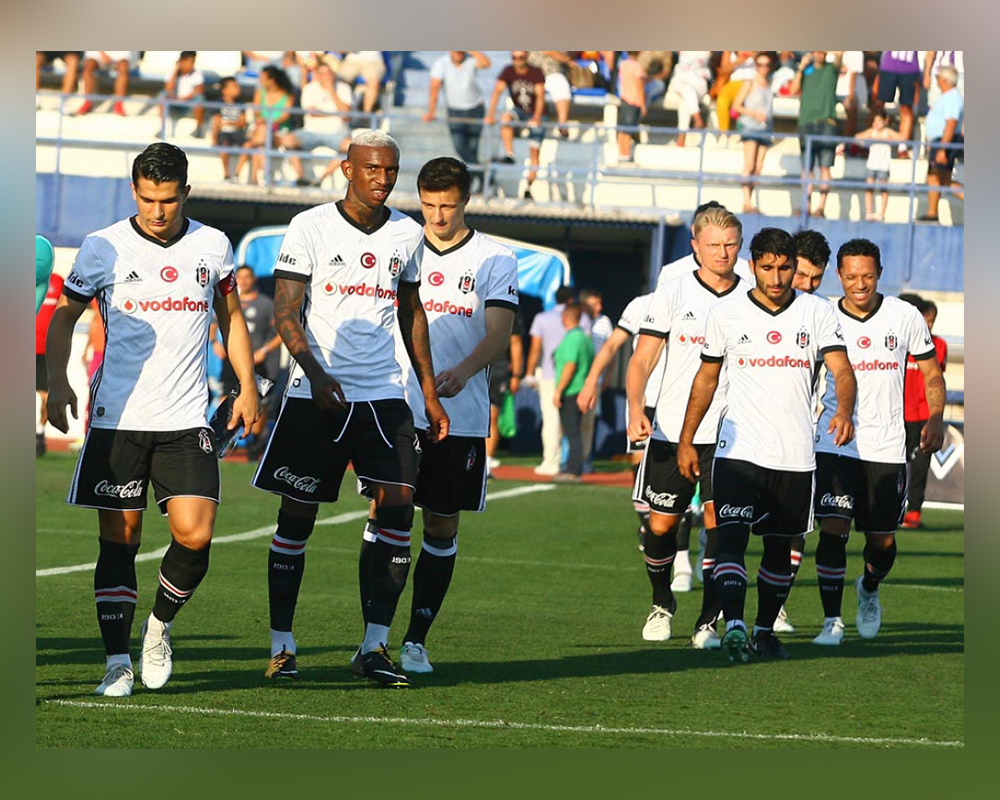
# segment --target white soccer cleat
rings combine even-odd
[[[691,642],[693,648],[703,650],[712,650],[721,648],[721,640],[715,628],[710,624],[700,625],[692,637]]]
[[[142,650],[138,666],[142,683],[145,687],[153,690],[162,688],[170,678],[172,671],[172,650],[169,634],[164,625],[161,636],[148,632],[148,618],[141,627]]]
[[[773,624],[772,629],[774,633],[793,633],[795,630],[794,626],[791,624],[784,606],[779,609],[778,615]]]
[[[134,675],[132,670],[124,664],[116,664],[108,667],[102,682],[95,688],[95,694],[107,697],[126,697],[131,695],[134,683]]]
[[[844,637],[845,627],[842,617],[826,618],[822,632],[813,639],[813,643],[818,645],[835,646],[840,645]]]
[[[856,618],[856,626],[860,637],[864,639],[873,639],[879,631],[881,622],[881,607],[879,601],[879,594],[877,590],[871,594],[863,588],[863,577],[859,577],[856,583],[856,588],[858,603],[858,612]]]
[[[661,606],[653,605],[642,630],[642,636],[645,641],[665,641],[670,639],[671,635],[671,621],[674,614]]]
[[[689,572],[682,572],[675,575],[671,583],[671,591],[677,593],[683,593],[690,592],[692,588],[692,574]]]
[[[417,673],[429,673],[433,672],[433,668],[429,661],[427,650],[423,644],[410,642],[405,642],[401,650],[400,659],[400,666],[404,672]]]

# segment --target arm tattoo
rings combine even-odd
[[[315,368],[321,368],[310,349],[307,337],[300,320],[302,303],[305,293],[306,284],[302,282],[278,277],[275,285],[274,308],[274,325],[276,330],[292,356],[303,367],[308,377]]]

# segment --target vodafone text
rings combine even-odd
[[[182,298],[166,298],[162,300],[142,300],[136,301],[126,300],[122,306],[122,310],[126,313],[134,313],[136,306],[143,311],[151,311],[155,312],[166,311],[172,311],[208,313],[210,309],[209,303],[204,300],[193,300],[186,296]]]
[[[324,291],[328,294],[332,294],[339,290],[340,294],[350,296],[355,295],[369,297],[375,297],[382,299],[396,300],[397,294],[395,290],[389,289],[385,289],[379,286],[372,286],[365,283],[354,285],[348,285],[342,284],[334,285],[329,283],[324,286]]]
[[[855,372],[862,371],[884,371],[888,370],[897,371],[900,369],[898,362],[892,361],[887,361],[871,360],[852,363],[852,368]]]
[[[795,368],[803,368],[810,369],[812,366],[810,360],[788,356],[770,356],[766,358],[760,357],[739,357],[736,364],[741,367],[749,366],[752,367],[772,367]]]

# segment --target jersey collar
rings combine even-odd
[[[884,299],[884,295],[878,293],[877,301],[873,309],[865,317],[858,316],[845,309],[844,302],[844,298],[840,299],[837,304],[839,310],[844,314],[854,320],[859,322],[864,323],[872,319],[880,309]]]
[[[470,228],[466,236],[457,244],[444,250],[439,250],[425,235],[424,240],[425,249],[427,249],[439,256],[452,253],[467,245],[475,235],[475,231]]]
[[[190,225],[190,221],[187,217],[183,218],[183,223],[179,232],[169,240],[163,241],[143,231],[139,225],[136,216],[131,216],[129,221],[134,232],[144,239],[163,248],[169,247],[181,240],[186,234]]]
[[[366,235],[372,235],[382,228],[388,221],[391,215],[389,207],[383,206],[383,217],[374,228],[370,229],[366,228],[346,214],[342,207],[342,201],[337,201],[335,205],[342,218],[349,224]]]
[[[741,281],[740,277],[734,273],[734,283],[727,289],[721,292],[717,291],[704,282],[698,274],[699,270],[694,270],[692,273],[696,281],[707,291],[719,298],[727,296],[737,288]]]
[[[799,294],[798,291],[793,290],[791,299],[783,306],[775,310],[771,310],[765,306],[753,296],[753,291],[752,289],[747,292],[747,297],[753,304],[766,313],[773,317],[776,317],[788,309],[794,302]]]

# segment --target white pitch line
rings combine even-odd
[[[944,747],[964,747],[963,741],[883,737],[847,737],[820,733],[804,734],[756,733],[632,727],[557,725],[516,722],[504,720],[448,719],[335,715],[327,716],[185,706],[120,704],[93,701],[48,700],[47,704],[67,707],[100,709],[106,711],[123,711],[173,713],[212,716],[305,721],[310,721],[333,724],[389,724],[419,727],[448,727],[511,730],[528,730],[558,733],[675,736],[766,741],[801,741],[823,743]]]
[[[274,531],[274,524],[235,534],[213,537],[212,546],[227,543],[245,541],[272,535]],[[550,484],[535,484],[502,491],[487,495],[487,500],[497,500],[539,492],[550,491],[556,488]],[[96,562],[36,570],[36,578],[93,570],[96,566]],[[356,511],[347,512],[317,521],[316,525],[336,525],[368,517],[368,509]],[[162,558],[167,548],[163,547],[153,551],[139,554],[134,561],[138,563]]]

